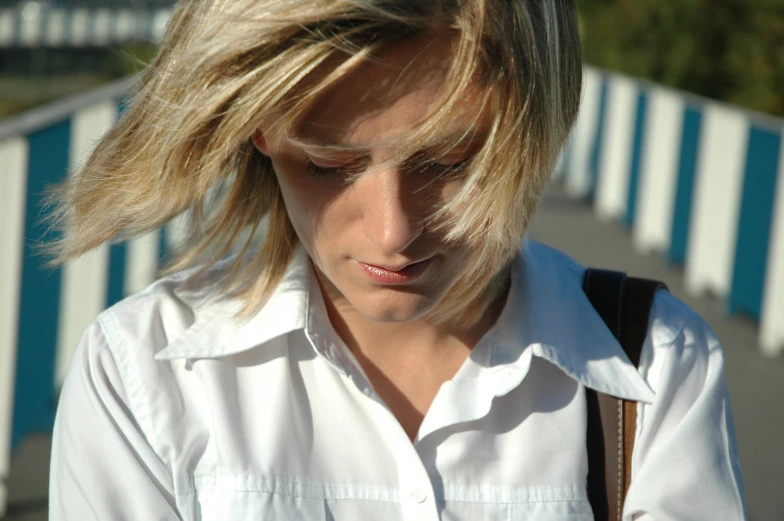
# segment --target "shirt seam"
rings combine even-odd
[[[661,356],[666,358],[674,347],[677,340],[683,337],[686,329],[690,327],[695,328],[705,321],[704,319],[693,311],[691,316],[685,320],[677,332],[670,341],[664,352]],[[729,454],[729,449],[724,454],[723,462],[726,469],[732,477],[732,485],[737,507],[736,512],[738,515],[737,519],[744,519],[744,513],[741,506],[743,503],[740,493],[737,480]],[[635,434],[635,447],[643,433],[646,419],[644,413],[640,419],[639,431]],[[726,448],[730,449],[730,441],[727,429],[723,429],[722,435],[722,439]],[[727,423],[727,404],[725,399],[722,408],[722,416],[725,426]],[[640,466],[636,458],[633,458],[632,473],[632,483],[634,478],[636,468]],[[656,375],[657,378],[660,382],[665,365],[660,363],[660,368]],[[652,331],[653,327],[649,327],[648,336]],[[651,349],[655,351],[652,340],[651,341]],[[652,407],[653,403],[644,405],[651,405]],[[669,307],[673,306],[665,304]]]
[[[147,415],[141,416],[138,413],[140,408],[136,397],[137,393],[138,383],[134,381],[132,386],[127,370],[128,361],[126,356],[115,348],[113,340],[117,336],[113,328],[108,327],[105,321],[107,317],[111,318],[116,326],[116,322],[111,314],[111,310],[107,310],[105,314],[98,317],[98,323],[106,340],[106,344],[113,357],[117,363],[116,364],[123,385],[128,395],[129,404],[128,405],[135,419],[141,424],[141,418],[146,418]]]
[[[669,342],[662,356],[665,360],[669,355],[671,350],[673,350],[676,342],[683,337],[686,329],[687,328],[695,325],[703,320],[700,316],[692,316],[682,324],[678,331]],[[659,382],[661,381],[662,373],[666,365],[661,363],[656,376]],[[653,346],[653,341],[651,338],[651,349],[655,351],[655,346]],[[649,336],[653,328],[651,327],[648,332]]]
[[[107,345],[113,356],[118,361],[117,368],[128,395],[128,405],[133,418],[137,420],[142,434],[148,442],[151,449],[160,462],[167,468],[169,467],[157,449],[157,441],[154,432],[151,412],[149,407],[143,407],[145,394],[144,389],[139,379],[130,374],[130,363],[127,354],[125,338],[119,330],[116,318],[110,309],[98,317],[98,321],[105,336]],[[171,490],[176,491],[173,476],[171,472],[169,474]],[[114,327],[110,328],[106,322],[107,318],[111,320]],[[121,349],[113,340],[122,345]]]
[[[647,418],[646,411],[641,411],[642,406],[651,407],[655,404],[655,399],[652,403],[638,402],[638,416],[639,424],[636,428],[634,443],[632,449],[633,453],[632,460],[632,483],[640,464],[639,460],[634,454],[639,454],[635,449],[644,432]],[[683,323],[678,331],[668,343],[661,356],[666,359],[676,342],[680,338],[681,338],[687,326],[700,317],[692,317]],[[656,348],[653,344],[652,334],[653,330],[653,316],[649,320],[649,326],[646,334],[646,338],[650,339],[650,348],[653,354],[650,358],[652,363],[655,355]],[[664,368],[664,364],[661,364],[656,374],[656,380],[660,382]],[[651,377],[648,367],[644,378],[649,387],[653,388],[650,383]],[[644,359],[641,355],[641,360]]]
[[[529,500],[507,501],[488,502],[468,500],[453,499],[445,500],[447,499],[436,498],[436,501],[451,502],[459,503],[478,504],[506,505],[519,504],[566,503],[578,503],[587,502],[589,498],[563,499],[543,499]]]
[[[302,485],[308,487],[316,487],[319,485],[297,480],[293,478],[277,474],[232,473],[218,472],[216,473],[207,473],[194,475],[194,488],[196,488],[196,483],[204,481],[214,480],[224,476],[233,477],[241,477],[245,478],[250,477],[256,479],[257,476],[264,476],[269,481],[274,481],[286,483]],[[329,485],[335,487],[353,487],[387,491],[398,491],[393,487],[378,486],[355,483],[330,483]],[[238,490],[250,489],[250,487],[242,487]],[[216,490],[220,490],[220,488],[212,487]]]
[[[743,506],[743,499],[741,496],[738,483],[730,457],[730,450],[732,447],[729,437],[728,430],[726,427],[728,423],[727,418],[727,399],[724,399],[722,405],[722,417],[725,428],[722,431],[722,436],[724,444],[727,450],[724,451],[724,463],[729,474],[732,478],[732,485],[736,501],[735,504],[737,506],[736,513],[736,519],[740,520],[745,519],[742,504]]]
[[[212,486],[200,486],[200,483],[214,481],[221,476],[244,478],[257,476],[256,474],[236,473],[207,473],[193,476],[193,490],[196,494],[214,492],[228,491],[233,492],[262,493],[307,499],[320,499],[334,501],[369,501],[389,503],[401,503],[400,489],[392,487],[370,485],[355,483],[330,483],[321,485],[307,482],[276,474],[264,474],[266,481],[297,485],[312,489],[325,488],[364,489],[390,494],[398,498],[394,500],[362,497],[323,497],[316,495],[303,494],[299,495],[281,491],[266,490],[261,487],[245,486],[224,487]],[[495,504],[569,503],[588,501],[587,495],[581,493],[581,488],[574,486],[553,487],[533,486],[520,488],[508,487],[488,487],[504,491],[535,491],[564,490],[575,493],[576,497],[557,499],[534,499],[491,502]],[[479,504],[485,504],[489,501],[457,499],[447,499],[443,497],[435,497],[437,501]]]
[[[313,495],[298,495],[290,493],[277,491],[269,491],[246,488],[198,488],[193,491],[197,497],[203,493],[207,495],[214,492],[228,492],[249,494],[260,493],[276,496],[282,496],[299,499],[329,501],[331,502],[356,501],[393,504],[403,504],[406,502],[400,498],[393,500],[389,500],[374,498],[350,497],[324,497]],[[580,503],[587,502],[588,498],[562,499],[540,499],[509,501],[485,501],[454,499],[448,499],[440,497],[433,497],[437,503],[454,503],[490,505],[498,506],[503,505],[536,504],[547,504]]]
[[[208,486],[199,486],[199,483],[213,481],[221,476],[242,477],[253,477],[255,474],[232,474],[220,473],[212,474],[208,473],[194,476],[192,482],[194,491],[197,495],[201,492],[217,492],[224,491],[254,493],[262,493],[307,499],[352,500],[360,500],[393,503],[399,502],[399,497],[395,500],[388,500],[372,498],[327,498],[314,495],[303,494],[299,495],[281,491],[266,490],[261,487],[243,486],[226,487]],[[330,483],[329,486],[334,487],[364,489],[393,494],[398,497],[399,492],[396,488],[350,483]],[[268,481],[301,486],[316,489],[318,485],[274,474],[264,474]]]

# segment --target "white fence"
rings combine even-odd
[[[41,269],[43,258],[34,253],[35,244],[52,236],[40,225],[44,188],[78,169],[102,134],[112,126],[122,109],[123,98],[132,86],[131,80],[124,80],[95,91],[48,106],[0,123],[0,223],[0,331],[0,518],[4,512],[6,500],[4,483],[8,473],[11,453],[24,436],[32,432],[48,432],[52,428],[58,390],[73,351],[83,331],[99,312],[125,296],[141,290],[153,281],[168,238],[173,236],[171,228],[122,244],[101,247],[80,260],[53,272]]]
[[[727,314],[742,313],[760,321],[760,350],[767,355],[780,354],[784,348],[784,154],[782,148],[784,121],[595,68],[586,68],[581,112],[563,163],[562,179],[571,195],[590,199],[599,218],[621,220],[632,229],[634,244],[643,253],[655,251],[667,256],[672,263],[684,265],[687,290],[694,295],[710,294],[725,301]]]
[[[642,251],[660,251],[674,263],[684,263],[689,290],[697,294],[708,291],[726,300],[728,312],[741,312],[760,319],[760,347],[765,354],[779,353],[784,345],[784,155],[781,150],[783,122],[593,68],[586,68],[583,107],[560,173],[571,194],[591,199],[601,219],[621,219],[631,227],[635,244]],[[48,432],[52,426],[58,391],[69,359],[83,330],[102,309],[153,282],[162,254],[178,235],[174,226],[127,243],[103,246],[80,260],[51,273],[41,269],[42,258],[34,255],[33,245],[52,236],[39,224],[44,187],[75,171],[122,111],[122,98],[132,86],[129,79],[86,94],[48,106],[0,123],[0,267],[0,517],[5,507],[5,481],[13,448],[30,432]]]
[[[96,47],[135,41],[159,42],[162,37],[167,23],[171,15],[171,9],[142,10],[134,9],[125,9],[51,8],[39,2],[30,2],[18,8],[10,8],[0,9],[0,48],[67,47]]]

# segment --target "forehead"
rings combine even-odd
[[[434,113],[445,93],[443,87],[453,61],[453,40],[447,37],[418,37],[389,47],[363,63],[327,90],[299,121],[294,137],[303,141],[330,145],[363,148],[393,144],[404,139]],[[439,134],[447,139],[467,133],[480,132],[487,123],[489,111],[481,109],[486,90],[477,83],[466,90],[457,108],[439,123]]]

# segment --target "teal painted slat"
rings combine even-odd
[[[109,42],[124,43],[120,38],[120,29],[119,31],[120,23],[119,24],[120,19],[119,12],[116,10],[112,10],[109,21]]]
[[[169,247],[168,246],[168,231],[165,225],[160,228],[159,233],[159,268],[164,266],[169,259],[168,254]]]
[[[702,117],[701,112],[697,109],[690,107],[685,110],[676,191],[669,258],[670,262],[682,265],[685,261],[687,247],[688,243],[693,191],[695,179],[698,149],[701,132]]]
[[[53,426],[56,398],[54,384],[61,283],[61,270],[47,271],[41,268],[42,259],[32,248],[43,241],[50,241],[56,238],[56,232],[51,232],[40,221],[42,214],[42,194],[49,184],[65,179],[68,169],[68,153],[71,128],[70,119],[29,135],[29,145],[27,201],[25,224],[25,248],[22,269],[18,347],[13,418],[12,449],[30,432],[49,432]]]
[[[632,155],[630,170],[629,187],[627,205],[627,212],[624,220],[625,224],[629,227],[633,226],[636,209],[637,192],[639,181],[639,174],[642,152],[642,145],[645,141],[645,124],[647,113],[647,96],[646,92],[642,91],[638,95]]]
[[[92,9],[87,11],[87,23],[85,28],[84,45],[88,47],[93,45],[94,40],[96,31],[95,29],[96,21],[96,11]]]
[[[125,274],[126,268],[127,248],[125,243],[111,244],[109,256],[109,270],[108,274],[106,304],[109,307],[122,300],[125,296]],[[117,109],[118,117],[122,114],[126,107],[125,103],[121,101],[117,101]]]
[[[12,36],[11,43],[12,46],[21,46],[21,26],[23,22],[21,13],[18,11],[13,20]]]
[[[730,313],[745,313],[756,319],[760,318],[772,221],[779,161],[781,150],[781,132],[775,133],[752,126],[749,133],[749,142],[746,160],[737,243],[732,283],[728,307]]]
[[[594,134],[589,163],[590,184],[588,188],[588,200],[593,201],[595,196],[595,192],[598,181],[601,156],[602,151],[605,125],[608,87],[608,83],[606,78],[602,77],[601,81],[599,105],[597,116],[596,129]]]
[[[65,10],[65,27],[63,44],[67,47],[72,40],[72,10],[69,8]]]
[[[562,151],[563,156],[561,162],[561,172],[556,173],[561,176],[559,181],[563,184],[568,174],[566,173],[570,170],[570,166],[573,159],[573,138],[570,138],[565,145]]]
[[[125,243],[111,245],[109,260],[110,258],[107,291],[107,307],[110,307],[123,299],[125,295],[125,276],[126,266],[127,248]]]

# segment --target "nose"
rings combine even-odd
[[[412,176],[406,176],[400,167],[393,165],[378,168],[375,172],[368,172],[360,181],[366,184],[357,196],[362,197],[363,215],[363,229],[365,236],[373,242],[383,253],[390,254],[402,252],[422,234],[424,226],[420,213],[422,193],[412,182]]]

